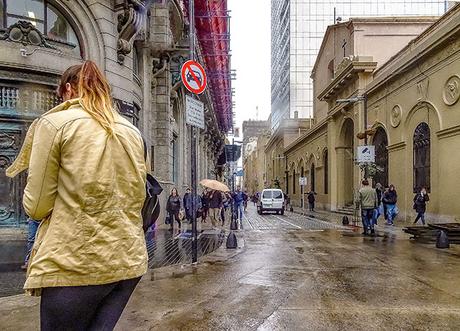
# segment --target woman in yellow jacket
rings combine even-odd
[[[71,67],[63,74],[58,91],[64,102],[41,117],[33,126],[33,143],[31,147],[28,178],[23,201],[26,212],[30,217],[41,221],[28,270],[25,289],[35,295],[41,295],[41,330],[113,330],[129,298],[141,277],[147,271],[147,255],[141,216],[141,211],[145,195],[146,166],[142,139],[139,131],[114,110],[109,85],[105,77],[93,62],[87,60],[84,64]]]

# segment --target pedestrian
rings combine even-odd
[[[201,206],[202,204],[201,211],[201,221],[202,223],[206,223],[206,221],[209,211],[209,193],[207,189],[204,189],[201,198]]]
[[[307,199],[309,203],[309,210],[312,212],[314,212],[315,204],[315,200],[316,200],[315,196],[317,193],[312,190],[309,190],[311,191],[307,193]]]
[[[378,199],[376,190],[369,186],[369,182],[366,178],[362,182],[362,187],[359,191],[359,199],[361,210],[362,221],[364,230],[363,234],[366,235],[370,234],[373,235],[375,234],[373,220],[374,211],[378,205]]]
[[[225,224],[225,215],[229,206],[230,206],[231,200],[231,198],[229,194],[225,192],[223,202],[223,206],[221,210],[221,216],[222,226],[226,225]]]
[[[65,70],[57,90],[64,102],[43,115],[31,125],[18,159],[27,164],[29,171],[23,197],[25,212],[31,219],[40,220],[34,246],[30,255],[27,278],[24,287],[30,295],[41,295],[40,312],[41,331],[58,330],[112,330],[116,324],[138,282],[147,269],[147,254],[141,212],[145,197],[146,176],[148,165],[144,158],[144,146],[140,131],[114,109],[110,86],[106,78],[93,61],[86,61]]]
[[[189,223],[190,224],[192,223],[193,213],[192,202],[193,202],[192,198],[191,189],[189,188],[187,188],[183,198],[183,205],[185,212],[185,217],[186,219]]]
[[[29,260],[33,245],[34,245],[37,230],[40,223],[37,221],[30,218],[28,218],[28,227],[27,246],[27,250],[25,258],[24,263],[21,267],[22,270],[27,270]]]
[[[254,193],[252,197],[252,201],[254,205],[255,208],[257,205],[258,200],[257,197],[256,193]]]
[[[414,204],[413,208],[414,208],[417,214],[414,224],[415,224],[420,220],[421,220],[423,225],[425,225],[425,220],[426,204],[429,200],[429,195],[428,195],[425,187],[422,187],[419,193],[417,193],[414,197]]]
[[[397,203],[397,193],[394,184],[390,185],[388,190],[384,193],[382,200],[385,205],[386,205],[387,213],[387,221],[386,225],[394,225],[394,220],[397,214],[398,214]]]
[[[377,225],[378,221],[378,219],[382,213],[383,211],[382,201],[383,193],[383,188],[381,184],[379,183],[377,183],[375,189],[377,196],[377,208],[375,208],[373,217],[373,221],[374,225]]]
[[[211,190],[208,195],[209,209],[209,214],[211,218],[211,222],[214,229],[217,227],[220,222],[220,217],[221,209],[223,205],[223,201],[222,192],[215,190]]]
[[[241,191],[240,187],[237,187],[237,189],[233,194],[234,207],[236,211],[236,216],[238,219],[241,225],[241,229],[242,227],[243,213],[243,209],[245,196],[244,192]]]
[[[248,211],[247,210],[247,208],[249,197],[246,190],[245,192],[244,190],[243,195],[243,200],[244,212]]]
[[[182,231],[181,230],[181,221],[179,213],[181,209],[181,199],[176,188],[173,188],[169,197],[168,198],[167,202],[166,211],[168,212],[170,225],[170,231],[172,231],[174,226],[174,219],[178,224],[178,232]]]

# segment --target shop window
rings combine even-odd
[[[82,57],[82,52],[79,40],[75,31],[68,20],[53,6],[45,0],[0,0],[0,19],[1,27],[6,28],[20,21],[28,21],[42,33],[51,39],[73,45],[73,53]]]
[[[415,130],[413,141],[413,177],[414,184],[413,186],[414,192],[418,192],[424,186],[429,192],[430,188],[430,156],[431,146],[430,129],[427,123],[424,122],[419,124]]]

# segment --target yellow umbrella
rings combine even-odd
[[[229,192],[230,190],[227,185],[226,185],[223,183],[216,180],[208,179],[204,179],[200,181],[200,184],[205,187],[215,190],[223,192]]]

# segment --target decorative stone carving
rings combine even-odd
[[[30,45],[55,49],[55,48],[48,43],[43,35],[31,22],[25,21],[19,21],[9,27],[8,27],[6,31],[0,36],[0,40],[5,40],[20,43],[24,45]]]
[[[124,0],[123,12],[118,15],[118,24],[117,29],[119,34],[119,38],[117,44],[118,63],[123,64],[126,55],[130,53],[132,49],[132,41],[136,34],[140,29],[142,25],[146,10],[146,6],[144,1],[140,0]]]
[[[15,143],[15,137],[6,133],[0,133],[0,149],[8,149],[14,147]]]
[[[449,78],[445,84],[443,92],[443,99],[446,105],[451,106],[455,104],[459,100],[460,96],[460,77],[456,75],[454,75]]]
[[[427,79],[417,83],[417,89],[418,101],[423,101],[427,99],[428,90],[429,84],[429,80]]]
[[[397,127],[398,127],[401,122],[402,116],[402,110],[400,105],[396,105],[392,108],[391,112],[391,116],[390,120],[392,127],[396,128]]]

